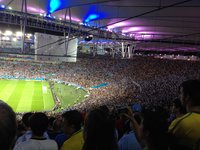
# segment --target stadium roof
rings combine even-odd
[[[155,40],[159,41],[163,40],[168,41],[179,41],[185,43],[200,44],[200,0],[26,0],[27,4],[27,12],[33,14],[45,14],[53,16],[57,18],[64,18],[67,11],[67,19],[69,19],[69,7],[71,14],[73,22],[82,23],[99,28],[106,28],[111,31],[120,32],[133,37],[136,39]],[[22,11],[22,0],[0,0],[1,6],[6,5],[4,6],[10,7],[14,10]]]

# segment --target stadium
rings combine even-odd
[[[10,105],[17,108],[13,108],[18,112],[36,111],[39,110],[49,111],[57,107],[57,103],[62,105],[58,107],[70,108],[72,104],[83,105],[78,103],[85,100],[85,103],[94,96],[91,89],[101,92],[110,90],[115,92],[107,96],[115,99],[115,94],[119,94],[114,90],[119,90],[122,94],[119,99],[134,96],[130,99],[138,99],[137,97],[142,95],[144,91],[143,83],[139,83],[144,79],[136,79],[139,77],[132,75],[127,75],[120,70],[120,66],[125,70],[124,68],[136,70],[135,64],[141,65],[145,62],[138,63],[139,57],[146,57],[145,61],[151,58],[157,58],[170,63],[172,60],[187,61],[187,64],[193,63],[198,64],[199,56],[199,35],[197,30],[193,24],[198,13],[195,13],[196,8],[191,7],[198,1],[186,2],[177,2],[173,4],[163,4],[161,10],[153,9],[152,12],[146,8],[145,12],[149,14],[149,18],[145,18],[145,14],[141,13],[141,17],[131,16],[122,10],[121,16],[126,15],[125,18],[118,19],[105,8],[107,16],[100,15],[102,12],[95,16],[92,12],[84,19],[84,15],[80,16],[75,16],[78,12],[77,8],[65,9],[65,5],[74,5],[72,4],[62,3],[62,7],[54,8],[50,5],[41,5],[40,1],[31,2],[21,1],[21,6],[15,1],[1,1],[1,59],[6,66],[6,62],[15,70],[6,70],[1,73],[2,82],[0,87],[5,87],[4,83],[7,79],[11,79],[8,84],[8,88],[18,80],[27,80],[40,81],[35,83],[43,83],[48,84],[49,100],[48,106],[44,106],[45,100],[41,101],[41,106],[36,102],[31,102],[33,109],[26,110],[25,98],[20,102],[9,102]],[[74,89],[81,87],[85,90],[81,100],[69,97],[69,104],[65,104],[66,102],[57,102],[56,94],[52,94],[52,90],[49,83],[53,80],[69,84],[74,85]],[[170,14],[170,10],[174,11],[175,8],[180,10],[182,14],[184,9],[194,9],[190,15],[186,14],[180,15],[181,21],[174,21],[172,26],[166,24],[172,24],[173,15],[164,20],[166,13]],[[101,75],[95,74],[97,71],[89,69],[90,67],[98,69],[94,65],[93,58],[97,61],[102,60],[108,62],[108,65],[102,67],[108,72],[99,70]],[[62,68],[68,68],[69,63],[83,63],[84,68],[79,67],[76,72],[76,67],[72,65],[71,71],[74,75],[65,72]],[[28,88],[30,91],[24,91],[25,95],[21,97],[28,97],[30,92],[30,99],[34,93],[42,93],[42,85],[39,91],[31,88],[34,84]],[[3,92],[0,98],[6,101],[13,98],[12,94],[19,96],[20,87],[17,91],[9,92],[11,98]],[[88,7],[95,5],[103,8],[105,3],[100,0],[100,4],[94,4],[97,2],[91,2]],[[108,18],[109,14],[111,19],[107,19],[103,25],[97,20]],[[136,94],[131,95],[134,91],[129,90],[130,86],[136,88]],[[148,3],[143,6],[139,2],[138,4],[141,8],[150,7]],[[25,65],[27,69],[21,69],[19,65],[23,66],[24,61],[29,64]],[[52,69],[48,70],[51,63],[55,66],[55,73]],[[134,21],[139,22],[142,26],[132,25]],[[14,85],[17,87],[30,85],[27,81],[27,85],[20,84]],[[158,19],[154,19],[155,12],[159,12]],[[120,71],[121,77],[116,77],[115,73]],[[188,76],[197,74],[189,72],[187,68]],[[104,101],[95,96],[97,102]],[[156,24],[160,25],[155,29],[152,27]],[[109,70],[109,65],[113,65],[113,69]],[[152,77],[161,75],[152,73]],[[108,2],[109,6],[113,6],[112,2]],[[185,22],[184,26],[180,25],[180,22]],[[42,8],[36,10],[40,4]],[[65,76],[64,74],[68,74],[71,78]],[[124,9],[129,2],[122,7]],[[79,76],[80,82],[75,76]],[[179,83],[184,80],[180,78]],[[91,105],[98,105],[98,102]],[[61,17],[61,13],[66,15]],[[24,16],[24,21],[20,21]],[[26,65],[31,65],[31,69]],[[144,68],[153,70],[154,68]],[[100,80],[96,78],[102,76]],[[119,84],[124,84],[122,88]],[[164,94],[157,91],[155,93]],[[165,99],[171,99],[171,97],[167,98],[163,97]],[[150,99],[155,98],[146,96]],[[80,4],[82,8],[84,3]],[[43,66],[49,66],[44,69]],[[164,91],[167,89],[158,89]],[[81,24],[81,16],[83,19]],[[176,64],[178,61],[172,62]],[[7,91],[7,87],[3,90]],[[195,32],[191,30],[190,29],[196,30]],[[13,66],[9,63],[13,63]],[[96,86],[97,88],[91,88]]]
[[[22,120],[23,115],[27,113],[36,113],[41,112],[54,119],[68,111],[75,110],[81,112],[83,116],[91,111],[104,106],[110,111],[114,112],[115,119],[123,118],[122,113],[127,113],[129,105],[133,111],[140,112],[143,110],[153,110],[153,112],[163,109],[167,112],[169,121],[172,110],[172,106],[175,99],[180,97],[180,86],[185,81],[189,80],[200,79],[200,17],[199,10],[200,4],[199,0],[176,0],[172,1],[162,0],[155,0],[151,1],[145,0],[71,0],[67,1],[61,0],[36,0],[32,1],[24,0],[0,0],[0,99],[10,106],[17,116],[17,121]],[[122,136],[121,131],[118,134]],[[139,106],[136,108],[132,106]]]

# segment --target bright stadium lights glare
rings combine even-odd
[[[91,21],[99,18],[101,16],[98,14],[90,14],[85,20],[84,22],[87,23]]]
[[[22,32],[18,32],[20,31],[16,32],[16,36],[19,37],[23,36],[22,35]]]
[[[5,5],[0,5],[0,7],[4,9],[5,7]]]
[[[9,6],[8,9],[11,10],[12,10],[12,7]]]
[[[9,36],[13,34],[12,31],[7,30],[7,32],[6,30],[4,34],[7,36]]]
[[[33,35],[30,33],[28,33],[27,36],[30,37]]]
[[[45,16],[51,18],[51,14],[48,14]]]
[[[10,39],[11,38],[5,36],[1,38],[3,39],[1,40],[9,41]]]
[[[17,41],[17,38],[15,38],[11,39],[15,42]]]
[[[26,37],[30,39],[31,39],[32,35],[33,34],[28,33],[30,34],[26,34]]]
[[[62,20],[62,18],[59,18],[59,20]]]

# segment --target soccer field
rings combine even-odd
[[[41,81],[23,80],[0,80],[0,99],[4,101],[10,105],[13,109],[15,112],[19,112],[38,111],[45,111],[52,110],[55,104],[49,85],[49,83],[45,81]]]
[[[19,112],[19,113],[23,112],[38,111],[50,111],[54,108],[55,104],[55,102],[49,83],[46,81],[24,80],[9,80],[1,79],[0,82],[0,99],[4,101],[10,105],[13,109],[15,112]],[[84,100],[86,95],[88,94],[84,89],[78,88],[74,86],[56,83],[54,83],[52,87],[53,91],[56,96],[60,100],[61,104],[59,108],[66,108],[71,106]]]

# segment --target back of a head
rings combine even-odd
[[[155,150],[160,150],[160,149],[164,150],[168,148],[167,133],[168,126],[167,125],[167,118],[164,114],[164,112],[159,111],[155,110],[155,111],[150,110],[146,110],[143,115],[144,118],[143,123],[143,130],[144,134],[146,134],[149,136],[145,136],[146,140],[150,147],[154,147]]]
[[[30,126],[33,133],[33,135],[39,136],[43,136],[44,132],[47,130],[48,124],[48,118],[44,113],[38,112],[39,113],[34,113],[30,118]]]
[[[7,104],[0,100],[0,149],[5,150],[6,150],[10,149],[14,141],[14,140],[16,133],[16,116],[11,107],[7,105]]]
[[[200,106],[200,80],[188,80],[184,82],[180,85],[180,88],[182,88],[184,96],[188,96],[194,106]]]
[[[33,113],[31,112],[27,112],[29,113],[25,113],[22,117],[22,121],[24,125],[26,128],[30,127],[30,123],[29,120]]]
[[[116,146],[115,127],[114,118],[113,120],[112,116],[105,112],[100,109],[94,109],[96,110],[92,110],[88,115],[86,119],[84,128],[85,142],[83,148],[84,150],[97,149],[103,149],[105,150],[114,149],[118,146]]]
[[[106,105],[102,105],[98,108],[101,110],[107,113],[109,113],[109,109]]]
[[[73,125],[75,130],[77,131],[81,129],[82,124],[83,120],[81,113],[76,110],[69,110],[71,111],[67,111],[62,114],[62,116],[66,121],[67,119],[68,124]]]

